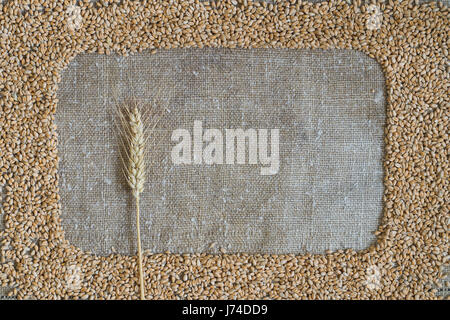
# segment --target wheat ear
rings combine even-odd
[[[146,179],[146,166],[145,162],[146,148],[146,133],[145,118],[143,118],[136,102],[133,107],[123,107],[119,115],[122,123],[122,137],[125,147],[125,153],[126,159],[124,159],[126,179],[131,189],[136,202],[136,220],[137,236],[138,258],[139,271],[140,293],[141,300],[145,300],[145,294],[144,277],[142,261],[142,255],[140,231],[140,194],[143,192]]]

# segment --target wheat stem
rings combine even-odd
[[[139,194],[136,198],[136,218],[137,234],[138,256],[139,271],[140,287],[140,294],[141,300],[145,300],[145,295],[144,276],[142,262],[141,238],[140,235],[140,198]]]

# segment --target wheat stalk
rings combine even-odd
[[[146,156],[147,150],[146,146],[147,142],[147,128],[146,121],[149,119],[142,115],[136,101],[133,106],[123,106],[118,111],[121,127],[121,134],[125,157],[121,157],[124,163],[124,171],[126,179],[131,189],[136,202],[136,219],[137,239],[140,295],[141,300],[145,300],[145,294],[144,275],[142,261],[142,255],[140,229],[140,196],[144,189],[144,185],[146,181]]]

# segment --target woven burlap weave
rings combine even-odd
[[[154,134],[155,143],[151,143],[150,169],[142,203],[143,247],[153,252],[213,252],[224,247],[228,252],[281,253],[322,252],[327,249],[348,248],[363,249],[375,240],[374,234],[382,212],[382,185],[383,130],[385,118],[384,78],[380,66],[362,53],[348,51],[192,49],[161,51],[153,55],[145,53],[129,57],[90,55],[79,55],[64,73],[58,94],[60,101],[56,116],[59,134],[60,180],[63,224],[67,239],[74,245],[99,254],[118,252],[132,255],[135,251],[133,199],[123,176],[119,157],[118,132],[114,126],[114,97],[123,102],[133,97],[150,107],[152,101],[167,111]],[[260,176],[261,165],[173,165],[170,153],[175,143],[171,142],[171,132],[178,128],[192,129],[195,120],[202,120],[204,128],[280,129],[280,169],[278,175]]]

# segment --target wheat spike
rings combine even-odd
[[[137,239],[140,289],[140,296],[143,301],[145,297],[144,274],[143,270],[140,228],[140,195],[144,190],[144,186],[146,182],[146,165],[148,149],[147,144],[150,137],[163,115],[163,110],[157,110],[156,105],[149,106],[145,112],[141,112],[141,108],[135,100],[132,104],[119,106],[117,109],[118,123],[118,128],[120,132],[120,138],[123,151],[122,161],[124,165],[124,173],[136,202],[136,217]]]
[[[146,130],[145,117],[142,116],[137,103],[130,107],[124,105],[119,112],[120,121],[122,125],[121,131],[122,141],[124,147],[125,159],[123,159],[125,166],[125,175],[134,197],[136,201],[136,220],[137,236],[138,258],[139,272],[140,294],[141,301],[145,299],[145,293],[144,276],[142,262],[142,255],[140,229],[140,195],[144,190],[144,186],[146,179],[146,165],[145,161],[146,153]]]
[[[146,178],[145,162],[146,144],[145,130],[141,114],[136,105],[129,113],[129,131],[130,129],[128,164],[126,171],[128,184],[130,185],[135,198],[139,198],[139,196],[143,191]]]

